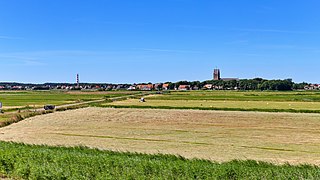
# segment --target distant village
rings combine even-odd
[[[154,84],[150,83],[146,84],[86,84],[86,85],[66,84],[60,83],[62,84],[53,84],[49,83],[43,84],[27,84],[29,85],[18,83],[0,83],[0,90],[99,90],[103,91],[120,90],[126,90],[131,91],[138,90],[142,91],[163,90],[199,90],[199,87],[195,86],[187,85],[179,85],[178,87],[170,88],[170,84],[168,83],[158,83]],[[209,89],[215,88],[212,86],[208,85],[204,86]],[[222,89],[222,87],[215,87],[219,89]]]
[[[182,91],[197,90],[263,90],[292,90],[296,89],[303,90],[320,90],[320,84],[316,84],[302,83],[296,84],[290,80],[266,80],[259,78],[252,79],[226,78],[220,78],[220,69],[214,69],[213,74],[213,79],[201,82],[199,81],[181,81],[173,83],[172,82],[158,83],[147,83],[127,84],[87,83],[80,83],[79,78],[79,74],[77,74],[76,79],[76,83],[56,83],[34,84],[13,83],[7,82],[0,83],[0,90],[64,90],[69,91],[73,90],[102,91],[110,91],[114,90],[117,91],[121,90],[134,91],[149,91],[158,90],[156,91],[165,90],[163,91],[172,90]],[[284,88],[280,89],[278,87]]]

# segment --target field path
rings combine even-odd
[[[55,107],[58,108],[65,108],[74,106],[83,105],[94,103],[99,103],[103,102],[107,100],[113,101],[117,101],[121,100],[125,98],[133,98],[139,96],[146,96],[156,93],[154,92],[144,92],[146,93],[138,94],[134,94],[123,96],[110,98],[106,99],[102,99],[89,101],[76,103],[68,104],[57,106]],[[42,109],[38,109],[38,111],[44,110]]]

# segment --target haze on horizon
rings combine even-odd
[[[212,72],[215,67],[220,67],[222,77],[254,78],[259,77],[270,79],[282,79],[291,78],[296,82],[320,83],[317,72],[320,65],[320,25],[318,21],[320,17],[320,2],[315,0],[304,1],[300,0],[263,0],[259,1],[245,0],[214,1],[210,0],[163,0],[159,1],[141,0],[137,1],[127,0],[84,0],[80,1],[72,0],[28,0],[24,1],[14,0],[0,0],[0,82],[7,81],[36,83],[53,82],[75,82],[75,74],[79,73],[82,82],[132,83],[139,82],[158,82],[186,80],[207,80],[212,78]]]

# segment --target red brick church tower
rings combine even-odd
[[[214,69],[214,73],[213,74],[214,78],[212,79],[216,80],[220,80],[221,79],[220,74],[220,69]]]

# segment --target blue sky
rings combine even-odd
[[[212,72],[215,67],[220,67],[222,77],[252,78],[257,77],[272,79],[292,78],[297,82],[320,82],[318,71],[320,64],[320,10],[320,1],[314,0],[231,0],[225,1],[213,0],[37,0],[0,0],[0,81],[30,82],[34,83],[53,82],[74,82],[76,73],[80,73],[81,81],[86,82],[130,83],[139,82],[157,82],[187,80],[206,80],[212,78]]]

